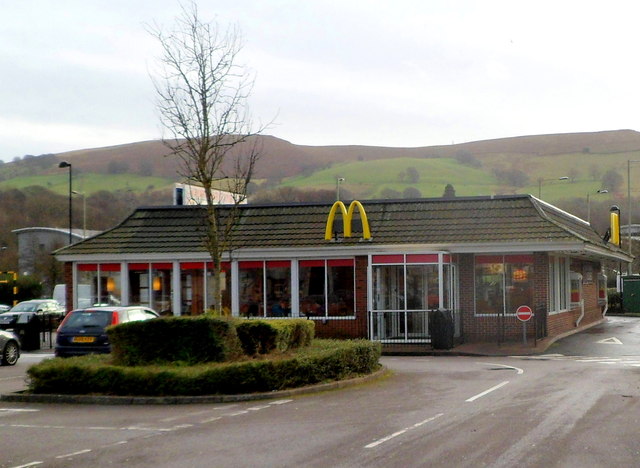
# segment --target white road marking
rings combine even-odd
[[[191,412],[182,414],[177,416],[160,419],[160,422],[170,422],[174,421],[178,419],[182,419],[186,417],[197,416],[209,413],[212,411],[210,410],[202,410],[204,411]],[[222,409],[220,408],[214,408],[214,410],[217,409]],[[230,407],[225,407],[228,408]]]
[[[479,363],[477,364],[495,366],[502,367],[508,369],[516,370],[518,375],[520,375],[524,373],[523,369],[512,366],[499,364],[487,363]]]
[[[278,400],[268,403],[271,405],[280,405],[294,401],[290,399],[287,400]]]
[[[201,424],[204,424],[216,421],[222,419],[222,417],[220,416],[216,417],[214,417],[200,421]]]
[[[67,458],[79,455],[86,453],[91,452],[91,449],[83,449],[85,450],[80,450],[75,452],[63,455],[57,456],[54,458],[58,459]]]
[[[13,408],[0,408],[0,412],[38,412],[41,410],[37,409],[31,409]]]
[[[249,413],[248,412],[247,410],[243,410],[232,413],[228,413],[223,416],[237,416],[245,414]]]
[[[6,377],[0,378],[0,381],[6,381],[13,380],[24,379],[24,376],[14,376],[10,377]]]
[[[472,402],[508,384],[509,382],[510,381],[505,381],[491,388],[472,397],[464,401],[468,402]]]
[[[11,467],[14,468],[25,468],[34,466],[41,465],[45,462],[41,461],[36,461],[27,464]]]
[[[623,343],[618,339],[614,337],[609,338],[605,339],[596,342],[596,343],[605,344],[611,344],[622,345]]]
[[[444,413],[439,413],[439,414],[408,427],[394,433],[388,436],[382,438],[365,446],[365,448],[373,448],[379,445],[407,432],[411,430],[419,427],[427,423],[431,422],[440,417],[444,415]]]

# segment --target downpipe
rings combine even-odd
[[[577,320],[575,324],[575,327],[578,327],[581,321],[584,317],[585,313],[584,303],[584,299],[583,299],[580,301],[581,313]]]

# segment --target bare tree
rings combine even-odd
[[[253,75],[237,61],[242,45],[239,29],[234,25],[224,29],[214,22],[207,23],[200,20],[196,3],[183,7],[171,30],[166,30],[158,26],[149,27],[149,31],[158,41],[162,50],[158,69],[152,77],[158,98],[158,108],[162,124],[171,137],[162,139],[172,155],[180,159],[179,175],[189,182],[202,186],[206,195],[206,207],[205,246],[213,262],[213,294],[216,309],[221,310],[222,291],[220,285],[222,255],[231,251],[231,233],[239,218],[238,205],[245,200],[247,187],[252,178],[259,154],[254,137],[264,129],[252,130],[252,122],[248,112],[247,101],[253,87]],[[221,179],[225,181],[227,190],[234,194],[234,203],[224,209],[225,216],[221,217],[212,190]]]

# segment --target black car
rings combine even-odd
[[[132,306],[128,307],[95,307],[70,311],[57,330],[55,350],[55,356],[64,357],[97,353],[109,353],[111,349],[106,330],[108,326],[134,321],[139,321],[153,319],[159,316],[156,312],[148,308],[139,306]]]
[[[14,333],[0,329],[0,365],[15,365],[19,359],[20,353],[20,346],[18,337]]]

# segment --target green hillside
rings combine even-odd
[[[150,190],[157,190],[169,187],[174,181],[166,178],[158,177],[146,177],[133,174],[104,174],[82,173],[73,175],[73,190],[89,195],[101,191],[132,191],[138,193]],[[68,193],[69,187],[68,173],[61,170],[59,174],[52,174],[28,176],[23,176],[0,182],[0,191],[12,188],[21,189],[31,186],[42,186],[55,193],[64,195]]]
[[[441,196],[447,183],[453,184],[458,196],[485,194],[494,193],[498,186],[496,178],[482,170],[466,167],[451,159],[435,159],[395,158],[352,162],[333,165],[329,168],[317,171],[308,176],[299,176],[286,179],[281,185],[300,188],[311,187],[318,189],[335,189],[338,176],[346,179],[341,186],[360,198],[382,198],[382,192],[388,188],[402,193],[408,186],[419,190],[424,197],[437,197]],[[408,181],[406,175],[401,182],[402,174],[414,167],[419,175],[417,182]]]

